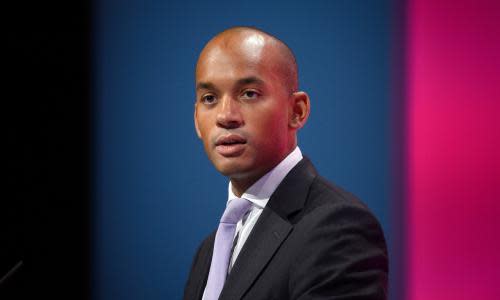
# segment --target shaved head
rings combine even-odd
[[[197,74],[199,70],[200,62],[210,58],[213,53],[224,51],[240,51],[244,52],[248,55],[252,55],[259,59],[280,76],[284,88],[290,93],[298,91],[298,69],[295,57],[292,51],[284,42],[272,35],[261,30],[251,27],[233,27],[219,33],[210,40],[205,46],[199,56],[196,69]]]

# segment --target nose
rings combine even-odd
[[[223,96],[221,104],[219,107],[219,111],[217,113],[217,125],[223,128],[228,129],[232,129],[240,127],[243,125],[243,120],[240,109],[239,103],[230,96]]]

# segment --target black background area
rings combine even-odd
[[[3,10],[8,17],[6,42],[8,53],[5,57],[7,65],[5,88],[2,99],[7,128],[6,135],[7,188],[2,195],[1,222],[1,253],[0,276],[4,275],[21,260],[23,265],[0,285],[0,299],[86,299],[90,298],[89,273],[90,267],[89,234],[90,178],[90,119],[91,103],[90,99],[91,7],[88,1],[22,2]]]

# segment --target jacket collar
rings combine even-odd
[[[311,184],[315,177],[318,175],[316,170],[310,161],[307,157],[304,157],[287,175],[278,187],[271,197],[268,206],[272,210],[284,220],[289,220],[292,215],[303,208]]]
[[[317,175],[316,171],[309,160],[305,156],[288,174],[278,187],[271,197],[268,204],[256,224],[242,249],[227,279],[219,299],[240,299],[253,283],[272,257],[289,235],[293,228],[291,218],[303,209],[308,193],[310,186]]]

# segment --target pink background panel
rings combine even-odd
[[[406,250],[408,255],[407,284],[407,300],[486,299],[500,299],[500,77],[500,1],[464,1],[408,0],[407,88],[407,129],[407,207],[408,225]]]

